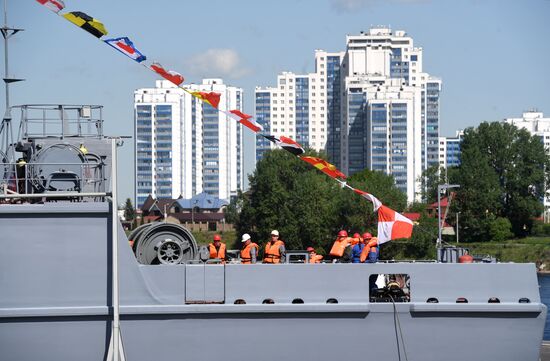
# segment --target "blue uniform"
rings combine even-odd
[[[379,255],[379,246],[375,246],[377,247],[371,247],[367,260],[364,262],[369,263],[375,263],[378,261]]]
[[[365,244],[361,243],[359,243],[352,247],[352,263],[361,263],[360,261],[360,257],[361,253],[365,246]]]

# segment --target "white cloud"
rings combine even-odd
[[[405,4],[424,3],[430,0],[329,0],[333,8],[339,11],[344,12],[352,12],[366,7],[378,5],[385,3],[383,2],[390,3]]]
[[[209,49],[204,52],[196,54],[187,59],[184,64],[185,65],[186,73],[203,78],[216,77],[236,79],[248,75],[251,71],[243,65],[239,55],[237,51],[233,49]]]

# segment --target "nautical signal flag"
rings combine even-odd
[[[127,37],[120,37],[116,38],[104,40],[104,42],[122,53],[132,59],[139,63],[146,60],[146,56],[145,56],[135,48],[132,41]]]
[[[63,14],[62,16],[69,21],[88,32],[94,36],[100,38],[108,33],[103,24],[98,20],[82,12],[77,11]]]
[[[37,2],[38,2],[56,13],[60,13],[58,12],[65,8],[65,3],[61,0],[37,0]]]
[[[353,190],[355,193],[360,195],[368,200],[372,203],[373,203],[373,207],[375,212],[382,206],[382,204],[376,197],[371,194],[358,189],[353,188]]]
[[[292,139],[284,136],[276,137],[272,135],[262,135],[263,137],[269,140],[277,145],[282,148],[297,156],[299,156],[304,153],[303,147],[298,143]]]
[[[169,81],[178,86],[183,83],[184,79],[182,75],[174,71],[168,71],[163,68],[159,63],[155,62],[150,66],[150,68],[165,79]]]
[[[232,117],[234,118],[240,123],[255,132],[257,132],[263,130],[263,129],[262,125],[254,121],[250,115],[240,112],[242,111],[236,110],[230,110],[230,113],[236,116],[237,117]]]
[[[320,158],[313,157],[309,156],[302,156],[301,159],[312,165],[324,173],[333,178],[346,178],[345,174],[338,170],[335,166]]]
[[[394,239],[405,238],[411,238],[413,227],[412,221],[399,213],[383,205],[382,204],[378,210],[378,242],[381,244]]]
[[[219,104],[221,95],[220,93],[210,92],[209,93],[203,92],[191,92],[192,95],[200,99],[209,104],[213,107],[217,109]]]

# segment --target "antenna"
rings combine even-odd
[[[14,162],[13,133],[11,122],[12,118],[11,115],[11,111],[9,99],[9,84],[16,82],[22,81],[25,79],[10,77],[9,72],[9,51],[8,40],[14,35],[23,29],[9,27],[7,21],[7,0],[4,0],[4,24],[0,29],[1,32],[4,38],[4,50],[5,70],[3,79],[5,84],[5,111],[4,116],[0,125],[0,151],[5,149],[5,153],[8,158],[8,162]]]

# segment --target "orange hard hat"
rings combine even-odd
[[[221,241],[221,239],[220,235],[216,234],[215,236],[214,234],[213,240],[216,241]]]
[[[341,230],[340,232],[339,230],[338,236],[341,237],[347,237],[348,235],[347,231],[345,230]]]
[[[307,247],[306,251],[309,252],[313,252],[314,250],[314,248],[312,247]]]
[[[367,232],[363,234],[362,238],[365,239],[370,239],[372,238],[372,234],[368,232]]]
[[[358,233],[354,233],[353,238],[361,238],[360,234]]]

